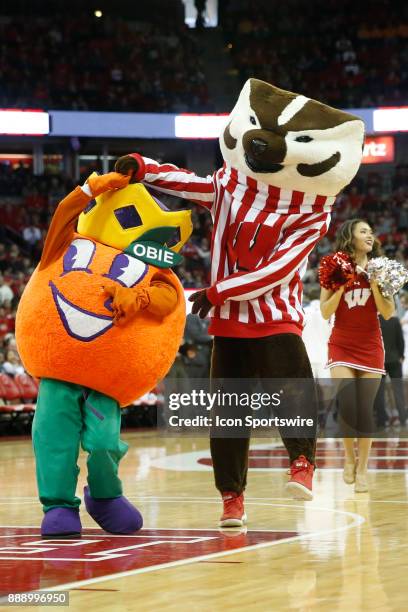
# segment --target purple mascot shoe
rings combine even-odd
[[[141,529],[143,525],[143,518],[139,511],[123,496],[115,498],[99,499],[95,499],[90,496],[89,487],[84,487],[84,500],[87,511],[103,530],[116,534],[131,534]]]
[[[51,537],[58,536],[62,537],[75,536],[80,536],[82,529],[78,509],[63,507],[56,507],[58,508],[53,508],[45,513],[41,526],[41,535],[44,537]]]

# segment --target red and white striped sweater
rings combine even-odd
[[[211,271],[211,286],[207,292],[210,301],[215,305],[210,314],[212,320],[208,331],[217,336],[254,338],[283,333],[293,333],[301,336],[303,326],[302,291],[301,279],[306,269],[308,256],[316,244],[327,232],[330,221],[330,211],[335,198],[285,190],[259,182],[226,165],[205,178],[170,164],[160,164],[153,160],[133,154],[141,166],[136,178],[160,191],[190,200],[206,207],[211,213],[214,223],[211,245],[212,266]]]

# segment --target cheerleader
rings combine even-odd
[[[364,492],[368,490],[367,479],[367,466],[372,440],[368,435],[373,432],[373,404],[384,369],[384,351],[378,313],[388,320],[395,312],[393,297],[384,297],[380,291],[377,282],[369,279],[366,270],[369,259],[380,255],[380,243],[374,236],[371,228],[363,219],[353,219],[345,222],[339,230],[336,250],[349,256],[353,273],[339,288],[329,289],[322,287],[320,299],[321,311],[324,318],[328,319],[335,314],[335,319],[328,345],[328,366],[332,378],[343,379],[338,397],[339,413],[343,422],[342,432],[344,436],[345,459],[343,478],[347,484],[355,483],[355,492]],[[365,433],[365,437],[357,438],[358,458],[355,454],[354,441],[356,432]]]
[[[400,302],[403,309],[403,314],[400,320],[403,332],[404,341],[406,349],[405,357],[403,362],[402,371],[404,378],[408,378],[408,294],[404,293],[400,298]]]

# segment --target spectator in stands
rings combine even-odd
[[[395,242],[392,234],[388,234],[385,240],[382,245],[382,248],[386,257],[390,258],[394,258],[397,251],[398,246]]]
[[[403,307],[404,313],[400,320],[402,328],[403,335],[404,341],[404,346],[408,347],[408,293],[403,293],[400,298],[400,302],[402,309]],[[408,348],[404,351],[404,360],[402,365],[403,373],[403,377],[408,377]]]
[[[205,359],[206,365],[204,376],[209,376],[211,348],[213,337],[208,334],[209,318],[202,319],[197,315],[189,313],[186,318],[186,324],[184,334],[185,342],[197,346],[197,351],[201,353]]]
[[[304,275],[303,279],[303,283],[308,285],[309,290],[313,289],[311,288],[316,288],[320,289],[317,273],[317,268],[314,266],[309,266]]]
[[[192,343],[198,346],[198,347],[211,345],[213,337],[208,334],[209,318],[202,319],[196,314],[189,313],[186,318],[186,324],[184,333],[185,341],[188,343]]]
[[[211,263],[211,255],[209,246],[209,242],[207,238],[202,238],[201,242],[202,243],[197,245],[197,253],[200,258],[201,258],[202,264],[204,268],[206,271],[210,269]]]
[[[18,354],[16,350],[9,348],[6,353],[4,362],[2,366],[3,371],[10,376],[14,376],[18,374],[23,374],[25,371]]]
[[[331,252],[333,247],[328,237],[326,236],[325,236],[317,243],[316,248],[317,253],[322,257],[322,256],[326,255]]]
[[[182,379],[187,378],[188,375],[184,366],[183,356],[179,350],[168,374],[168,377],[172,379]],[[183,343],[181,346],[183,346],[184,342]]]
[[[0,306],[0,342],[4,338],[9,334],[14,332],[15,324],[15,310],[12,310],[9,306],[7,309],[7,303],[6,306]]]
[[[399,230],[406,230],[408,227],[408,199],[406,200],[405,200],[400,208],[398,217],[397,226]],[[407,184],[408,186],[408,181]]]
[[[0,274],[4,273],[4,272],[7,267],[7,259],[6,246],[1,241],[0,243]]]
[[[3,341],[3,345],[5,350],[11,349],[17,352],[17,345],[14,333],[9,333],[4,337]]]
[[[66,193],[71,187],[70,181],[67,189],[66,185],[66,181],[65,177],[57,175],[50,177],[50,182],[49,186],[47,190],[48,198],[48,203],[51,207],[50,211],[52,215],[56,205],[64,198]]]
[[[30,251],[30,252],[34,252],[35,248],[42,239],[42,235],[41,231],[39,227],[40,223],[38,215],[33,215],[30,225],[26,226],[23,231],[23,237]]]
[[[0,274],[0,305],[4,305],[5,302],[10,302],[14,299],[14,294],[9,284],[5,282],[3,275]]]
[[[190,343],[186,343],[180,348],[180,352],[183,358],[183,364],[189,378],[204,378],[208,376],[207,365],[207,361],[204,354],[197,349],[196,345]]]
[[[181,278],[182,283],[184,288],[197,288],[198,286],[196,281],[193,276],[191,272],[187,270],[185,270],[182,277]]]
[[[401,324],[398,317],[394,316],[387,320],[380,315],[379,317],[385,352],[385,369],[391,380],[394,398],[398,416],[392,415],[388,422],[385,404],[385,383],[386,375],[382,377],[380,386],[375,403],[375,409],[378,426],[384,427],[388,424],[395,426],[400,425],[404,426],[407,417],[405,405],[404,389],[402,379],[402,364],[404,360],[405,343]]]
[[[27,194],[25,200],[25,205],[27,209],[34,210],[42,210],[47,203],[47,199],[45,195],[41,193],[36,185],[32,184],[26,191]]]

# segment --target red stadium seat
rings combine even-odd
[[[14,379],[6,374],[0,374],[0,432],[7,431],[12,434],[23,434],[29,431],[36,406],[32,403],[24,402],[34,399],[37,395],[37,389],[35,384],[29,376],[24,375],[20,375],[19,380]]]
[[[6,374],[0,374],[0,396],[7,402],[14,402],[20,399],[20,391],[14,380]]]
[[[0,405],[0,414],[9,415],[11,415],[17,412],[22,411],[23,407],[22,405],[18,404],[11,405],[9,404],[3,404],[5,405]]]
[[[14,381],[19,391],[19,397],[23,400],[33,400],[37,398],[38,392],[38,388],[35,382],[32,377],[27,374],[19,374],[15,376]]]
[[[35,404],[24,404],[22,409],[23,413],[30,413],[30,414],[35,412],[36,406]]]

